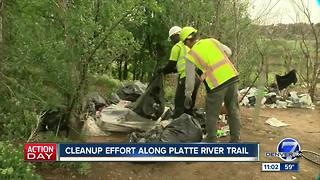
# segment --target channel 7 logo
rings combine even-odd
[[[301,154],[301,149],[300,145],[296,139],[292,138],[285,138],[280,141],[277,147],[277,152],[275,153],[271,152],[267,152],[265,153],[268,158],[268,156],[275,157],[273,156],[279,157],[284,161],[288,162],[296,160],[296,158],[300,156]]]

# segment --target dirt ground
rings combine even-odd
[[[306,109],[275,109],[265,108],[261,110],[259,118],[253,118],[254,108],[247,108],[241,107],[242,127],[241,132],[242,141],[247,142],[260,142],[260,162],[253,163],[245,162],[197,162],[193,163],[177,162],[173,162],[149,164],[137,164],[121,162],[101,162],[91,163],[91,168],[90,173],[86,176],[81,176],[75,172],[63,169],[47,170],[40,170],[39,172],[44,179],[80,179],[105,179],[109,180],[126,179],[132,180],[137,179],[173,180],[198,179],[238,179],[251,180],[259,179],[274,180],[315,179],[320,173],[320,166],[313,163],[303,158],[298,159],[300,167],[299,172],[261,172],[261,162],[281,162],[280,158],[266,158],[263,152],[275,152],[277,144],[282,138],[289,137],[297,139],[301,145],[302,149],[320,152],[320,111],[319,106],[316,110]],[[107,142],[126,142],[126,135],[121,135],[117,134],[107,137],[99,137],[89,138],[88,142],[106,143]],[[276,128],[270,126],[264,123],[268,117],[274,117],[290,125],[286,127]],[[222,142],[226,142],[230,139],[227,137],[219,139]]]

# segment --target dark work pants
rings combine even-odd
[[[237,83],[233,83],[217,91],[207,92],[206,101],[206,117],[207,115],[206,123],[206,127],[207,135],[206,142],[216,142],[216,130],[217,132],[216,124],[219,118],[219,114],[223,101],[227,110],[228,122],[230,130],[231,142],[238,142],[240,139],[240,116],[238,98],[238,90]]]
[[[177,86],[176,91],[174,102],[175,106],[174,113],[172,117],[174,119],[185,113],[191,114],[193,109],[195,105],[196,98],[198,89],[200,84],[200,82],[198,78],[195,78],[195,82],[194,89],[192,95],[192,101],[191,108],[189,109],[185,109],[184,105],[185,95],[185,78],[180,79],[180,77],[179,77]]]

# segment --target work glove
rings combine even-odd
[[[184,107],[187,109],[191,109],[192,101],[192,100],[191,96],[186,96],[184,103]]]

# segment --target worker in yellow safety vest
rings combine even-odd
[[[174,112],[172,118],[176,118],[180,116],[181,114],[186,113],[191,114],[193,110],[195,103],[198,88],[200,84],[200,82],[197,78],[193,78],[195,79],[194,84],[194,88],[191,94],[191,99],[190,107],[186,108],[185,108],[184,104],[185,96],[184,89],[185,91],[185,59],[183,58],[187,53],[189,50],[189,48],[183,44],[180,40],[179,36],[181,29],[179,26],[173,26],[169,31],[169,35],[168,39],[170,39],[175,45],[172,47],[170,55],[169,61],[164,68],[160,68],[157,73],[170,74],[168,73],[178,72],[179,75],[178,82],[176,90],[174,102],[175,106]]]
[[[192,27],[184,27],[181,31],[180,36],[180,40],[191,49],[185,57],[186,61],[186,77],[185,94],[186,96],[184,105],[188,107],[191,103],[191,96],[194,86],[193,79],[197,73],[200,80],[204,82],[207,90],[206,101],[206,129],[207,135],[203,142],[216,142],[216,123],[219,117],[219,112],[223,102],[227,110],[228,122],[230,129],[231,142],[240,142],[240,120],[238,98],[238,72],[228,57],[231,55],[231,50],[227,46],[212,38],[204,39],[199,39],[197,36],[197,30]],[[195,73],[194,67],[196,67],[197,71]]]

